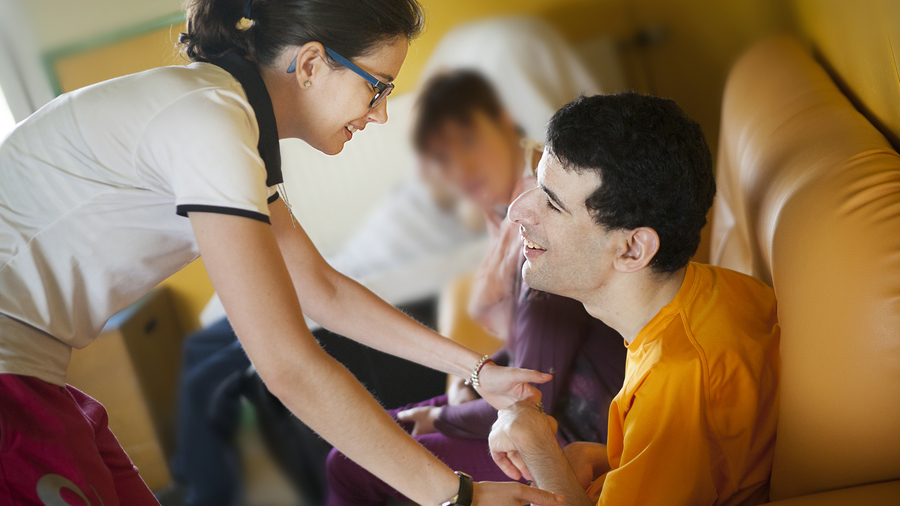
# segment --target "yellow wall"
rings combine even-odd
[[[109,79],[161,66],[186,63],[176,51],[175,46],[179,33],[184,30],[184,23],[174,25],[154,30],[90,50],[55,59],[53,66],[61,92],[66,92]]]
[[[426,14],[426,28],[421,37],[413,43],[403,69],[396,82],[398,92],[410,91],[414,89],[427,58],[443,36],[456,25],[464,22],[487,17],[512,14],[522,14],[535,15],[547,19],[571,40],[580,40],[592,35],[603,33],[624,33],[628,31],[624,0],[457,0],[420,0]]]
[[[815,55],[829,71],[832,77],[854,104],[892,143],[896,149],[900,149],[900,70],[897,59],[900,54],[900,2],[889,0],[861,0],[850,2],[843,0],[793,0],[798,27]]]

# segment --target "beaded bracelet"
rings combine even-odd
[[[479,375],[483,367],[488,363],[493,363],[493,361],[488,355],[484,355],[478,362],[475,366],[471,374],[469,379],[464,382],[468,387],[470,385],[476,388],[480,387]]]

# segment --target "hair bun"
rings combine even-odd
[[[251,28],[255,23],[254,21],[245,17],[241,17],[238,21],[235,26],[239,31],[245,31]]]

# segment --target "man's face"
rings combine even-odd
[[[586,199],[601,185],[599,176],[593,171],[576,172],[565,170],[557,158],[545,150],[538,168],[538,186],[519,196],[509,208],[509,219],[520,225],[526,259],[523,269],[524,280],[531,288],[578,299],[580,294],[592,292],[603,286],[611,273],[614,254],[610,233],[594,221],[585,204]]]

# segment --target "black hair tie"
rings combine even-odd
[[[247,19],[248,20],[252,20],[252,4],[253,0],[246,0],[243,13],[243,17]]]

